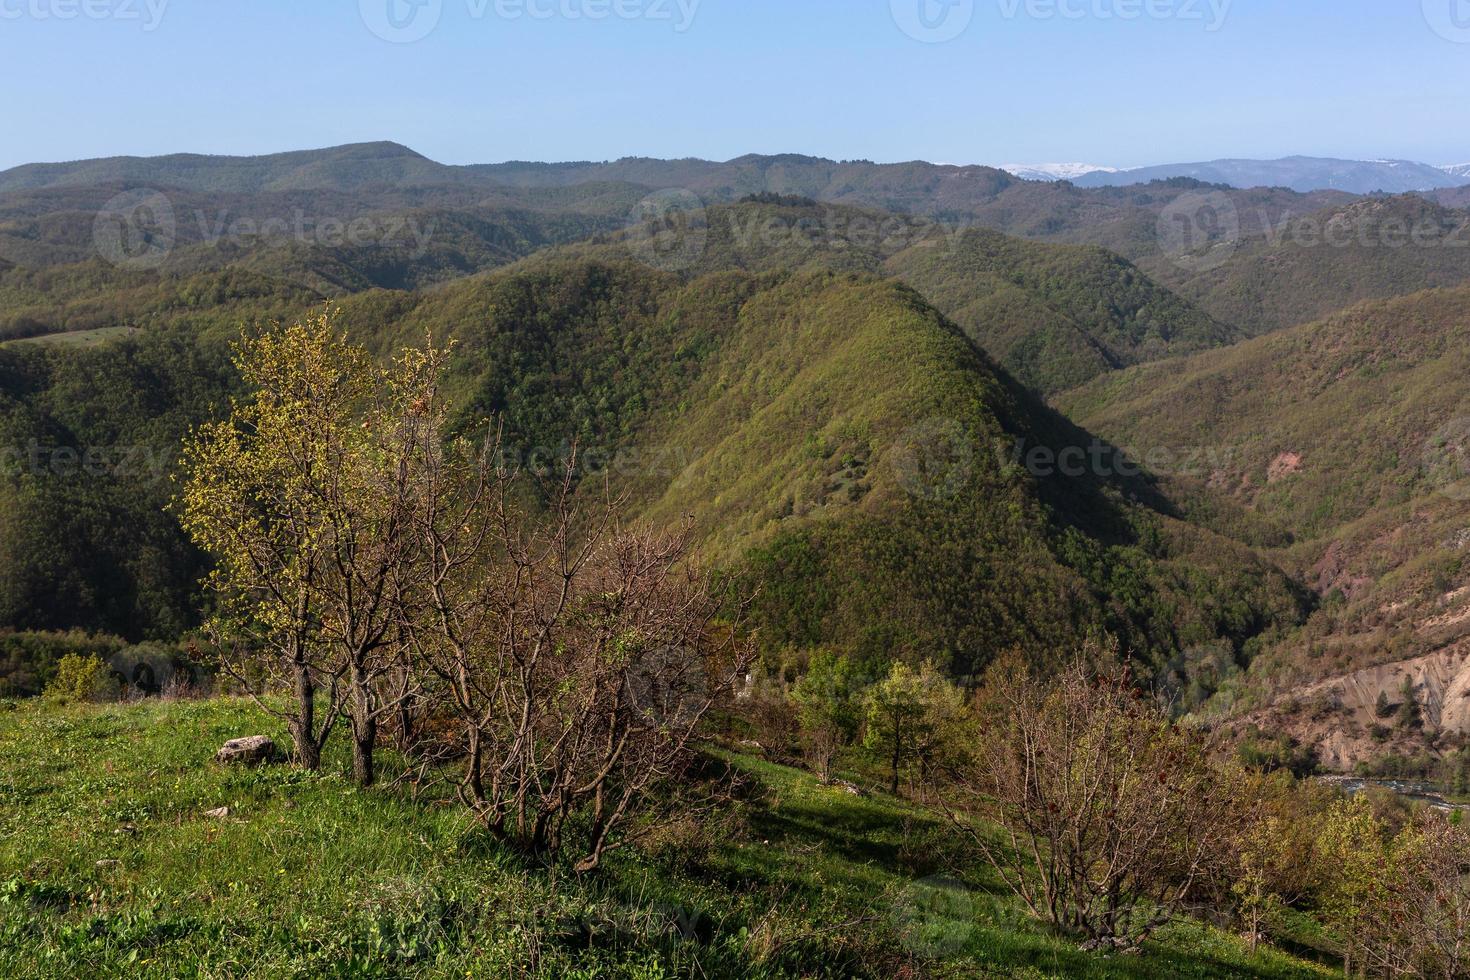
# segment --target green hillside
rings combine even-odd
[[[888,268],[927,297],[1020,380],[1048,394],[1072,388],[1104,372],[1133,364],[1226,345],[1239,338],[1234,329],[1214,320],[1153,281],[1123,259],[1099,248],[1037,244],[977,229],[958,238],[949,246],[917,246],[889,260]]]
[[[1427,288],[1456,286],[1470,280],[1470,212],[1445,208],[1413,194],[1399,197],[1370,199],[1307,214],[1284,217],[1265,235],[1245,236],[1235,252],[1219,266],[1197,275],[1158,258],[1143,263],[1149,271],[1216,317],[1253,335],[1314,320],[1364,300],[1407,295]]]
[[[1240,336],[1232,328],[1212,319],[1120,258],[1100,248],[1032,242],[990,231],[889,212],[821,203],[804,198],[763,195],[735,204],[704,209],[675,256],[686,277],[734,269],[753,271],[822,269],[897,277],[915,289],[1022,383],[1047,395],[1081,384],[1100,373],[1131,364],[1229,344]],[[626,233],[572,248],[570,253],[614,260],[641,246]]]
[[[1465,581],[1463,530],[1470,523],[1464,451],[1470,399],[1463,382],[1470,364],[1470,291],[1463,287],[1362,304],[1318,322],[1277,332],[1233,347],[1162,365],[1147,365],[1102,378],[1059,401],[1082,424],[1139,453],[1160,445],[1214,446],[1216,465],[1205,472],[1172,481],[1173,495],[1198,502],[1197,515],[1229,533],[1233,529],[1214,516],[1245,508],[1255,519],[1279,527],[1289,542],[1275,549],[1277,560],[1327,600],[1305,628],[1260,665],[1262,683],[1274,691],[1369,664],[1400,660],[1445,648],[1466,633],[1459,588]]]
[[[1327,967],[1264,946],[1252,954],[1244,940],[1191,919],[1170,925],[1137,956],[1098,958],[1042,928],[992,875],[955,878],[948,861],[964,847],[938,813],[882,794],[861,798],[760,758],[714,751],[705,767],[741,778],[739,804],[625,854],[596,879],[556,878],[527,865],[468,829],[457,809],[436,805],[438,788],[354,793],[340,776],[273,767],[235,771],[208,764],[214,745],[243,731],[270,727],[269,717],[240,701],[220,701],[61,709],[32,705],[0,714],[0,760],[12,805],[0,812],[0,972],[9,977],[79,975],[171,978],[192,972],[345,977],[744,977],[748,978],[941,976],[1246,977],[1303,978],[1328,975]],[[204,814],[222,805],[231,811],[225,819]]]
[[[967,671],[1006,647],[1054,650],[1098,622],[1119,633],[1141,658],[1161,663],[1186,644],[1224,639],[1237,651],[1295,620],[1300,607],[1284,579],[1223,538],[1186,531],[1145,483],[1094,476],[1034,475],[1017,463],[1018,448],[1090,442],[990,363],[963,334],[904,287],[864,274],[711,273],[699,278],[656,272],[641,265],[552,255],[488,276],[414,294],[370,291],[343,299],[344,324],[384,355],[431,332],[463,342],[456,383],[468,420],[503,414],[527,461],[556,459],[574,440],[633,494],[635,513],[662,521],[693,517],[707,554],[760,580],[769,648],[834,643],[872,659],[933,657]],[[13,478],[9,511],[29,537],[9,544],[17,567],[8,601],[16,627],[88,627],[163,639],[194,615],[188,560],[106,584],[107,539],[120,548],[150,526],[156,541],[177,541],[177,530],[158,511],[170,491],[155,481],[141,494],[109,471],[81,484],[43,471]],[[7,418],[17,445],[146,445],[167,466],[186,425],[221,405],[228,383],[220,365],[230,312],[213,310],[208,325],[182,323],[99,349],[0,350],[15,375]],[[69,575],[89,582],[81,602],[61,600]],[[80,535],[59,520],[80,512],[94,525]],[[53,541],[67,541],[77,557],[56,560]],[[63,502],[81,491],[96,497],[86,506]],[[101,414],[101,394],[121,406]]]

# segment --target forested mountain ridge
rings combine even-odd
[[[1006,647],[1043,652],[1077,641],[1078,624],[1106,620],[1141,658],[1163,664],[1180,644],[1220,640],[1238,651],[1296,620],[1300,606],[1287,580],[1222,538],[1184,528],[1140,479],[1031,473],[1015,459],[1020,447],[1087,445],[1089,440],[1018,385],[915,293],[869,273],[716,271],[686,276],[575,254],[576,249],[422,293],[368,291],[341,299],[344,326],[383,352],[432,332],[462,342],[455,382],[467,421],[501,415],[525,462],[546,464],[579,445],[595,470],[632,494],[634,513],[661,522],[693,517],[706,555],[762,583],[760,615],[772,650],[834,644],[870,661],[895,653],[972,670]],[[170,354],[181,375],[132,380],[128,365],[153,363],[174,345],[196,344],[219,365],[227,331],[218,326],[194,336],[180,324],[87,352],[0,350],[12,373],[10,422],[16,443],[79,447],[120,437],[86,411],[91,399],[62,397],[78,390],[77,372],[113,371],[98,383],[122,399],[141,386],[174,404],[173,390],[199,391],[162,416],[152,400],[116,413],[154,431],[139,438],[170,464],[180,424],[219,409],[230,387],[222,367],[205,372]],[[61,502],[77,481],[44,471],[21,476],[7,510],[41,541],[9,554],[20,626],[84,626],[162,636],[191,614],[189,561],[166,565],[166,583],[131,576],[122,586],[122,607],[44,599],[66,590],[51,577],[52,541],[69,533],[47,513],[86,514],[103,536],[139,508],[159,514],[169,490],[161,483],[127,504]],[[96,567],[62,559],[56,574],[84,576],[80,596],[108,591],[105,556]],[[127,482],[109,472],[85,484],[123,489]]]
[[[1047,396],[1121,366],[1229,344],[1241,336],[1229,326],[1210,318],[1121,258],[1098,247],[1031,242],[981,228],[791,197],[760,195],[737,203],[703,209],[688,237],[693,249],[681,267],[686,275],[732,270],[830,269],[896,277],[914,288],[1018,380]],[[610,258],[642,245],[635,228],[571,248],[572,253]]]
[[[1268,729],[1292,730],[1309,745],[1324,745],[1326,762],[1342,767],[1395,750],[1409,755],[1454,742],[1468,727],[1447,690],[1460,676],[1470,621],[1466,611],[1467,448],[1470,289],[1464,287],[1367,302],[1319,321],[1160,366],[1147,365],[1108,376],[1061,397],[1062,407],[1081,423],[1124,446],[1160,445],[1186,439],[1219,447],[1211,471],[1169,481],[1175,499],[1224,500],[1279,528],[1285,539],[1266,552],[1323,598],[1322,606],[1301,630],[1260,659],[1242,680],[1223,684],[1214,708],[1220,712],[1265,709],[1256,720]],[[1421,730],[1394,730],[1372,716],[1378,693],[1399,704],[1405,677],[1424,701],[1427,721]],[[1324,682],[1311,697],[1298,696],[1305,685]]]
[[[188,426],[222,409],[234,384],[225,350],[241,326],[293,320],[331,301],[356,339],[383,357],[428,335],[460,341],[453,382],[466,426],[502,415],[523,461],[542,466],[581,446],[593,472],[629,493],[634,515],[662,523],[693,517],[703,555],[764,585],[758,612],[772,657],[826,643],[870,661],[890,652],[971,670],[1008,647],[1043,652],[1077,642],[1083,622],[1112,632],[1189,710],[1269,651],[1256,672],[1294,671],[1303,636],[1346,636],[1334,616],[1366,573],[1357,564],[1401,482],[1368,480],[1350,495],[1302,478],[1321,454],[1285,444],[1245,470],[1230,425],[1252,438],[1312,419],[1300,374],[1327,350],[1356,350],[1365,363],[1334,362],[1328,392],[1347,392],[1397,357],[1444,349],[1414,318],[1453,319],[1442,298],[1364,307],[1375,326],[1357,341],[1318,324],[1238,346],[1241,338],[1429,281],[1461,283],[1459,252],[1378,248],[1400,226],[1431,226],[1448,241],[1464,215],[1422,199],[1228,190],[1187,180],[1094,191],[919,164],[890,168],[791,157],[567,167],[444,168],[397,148],[376,146],[245,161],[187,157],[27,172],[28,189],[0,194],[0,327],[40,343],[1,347],[6,437],[26,462],[5,475],[11,624],[171,638],[198,616],[198,562],[164,512],[174,451]],[[119,262],[99,247],[98,216],[115,197],[154,192],[140,176],[190,183],[164,192],[176,229],[155,263]],[[1223,264],[1202,269],[1165,252],[1159,224],[1173,206],[1201,199],[1235,210],[1239,234]],[[85,481],[51,463],[94,447],[142,446],[153,468],[147,480],[106,468]],[[1348,428],[1375,417],[1371,400],[1407,397],[1375,389],[1332,417]],[[695,186],[674,195],[690,212],[663,213],[652,182],[668,176]],[[1303,243],[1299,223],[1348,230],[1342,249]],[[1241,357],[1272,381],[1214,378]],[[321,235],[322,220],[358,225],[364,242]],[[1430,565],[1404,564],[1383,582],[1422,582]],[[1080,473],[1062,472],[1057,454],[1097,451]],[[1355,459],[1388,440],[1423,435],[1369,430]],[[1452,530],[1437,517],[1403,540],[1423,543]],[[942,492],[911,481],[935,466]],[[1094,431],[1143,464],[1138,475]],[[1269,394],[1224,413],[1242,391]],[[1458,574],[1435,559],[1436,582]]]
[[[1218,318],[1252,335],[1311,321],[1361,301],[1404,295],[1428,288],[1454,286],[1470,281],[1470,211],[1444,207],[1416,194],[1363,199],[1309,213],[1286,214],[1258,234],[1242,235],[1219,260],[1199,270],[1155,257],[1142,262],[1151,274]]]

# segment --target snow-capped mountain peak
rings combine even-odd
[[[1001,164],[999,168],[1025,180],[1052,181],[1073,179],[1087,173],[1099,172],[1112,173],[1117,172],[1117,168],[1081,163],[1042,163],[1038,164]]]

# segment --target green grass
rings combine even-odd
[[[135,328],[125,326],[115,326],[50,334],[2,342],[0,346],[9,346],[16,347],[32,345],[47,345],[77,347],[92,347],[120,337],[131,335]]]
[[[679,977],[1276,976],[1327,975],[1326,970],[1266,948],[1252,959],[1241,940],[1195,923],[1176,925],[1138,956],[1102,958],[1076,952],[1076,943],[1050,934],[983,874],[960,885],[925,883],[963,851],[932,813],[886,797],[855,798],[763,760],[714,753],[747,777],[741,802],[693,838],[622,853],[605,872],[587,881],[526,866],[479,836],[457,807],[399,789],[356,790],[334,771],[315,776],[288,768],[226,769],[209,762],[213,749],[231,736],[273,730],[272,724],[244,701],[63,708],[31,702],[0,713],[0,977]],[[203,815],[221,805],[234,810],[227,820]]]

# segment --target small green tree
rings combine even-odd
[[[830,780],[833,760],[840,749],[854,740],[861,720],[861,685],[850,659],[828,651],[821,651],[812,656],[806,673],[799,678],[791,691],[791,700],[796,705],[803,747],[816,773],[824,783]]]
[[[1231,769],[1224,774],[1235,790],[1231,808],[1240,827],[1233,841],[1223,848],[1228,860],[1225,872],[1230,878],[1230,891],[1237,917],[1245,928],[1253,951],[1260,937],[1280,924],[1283,912],[1321,890],[1327,873],[1318,846],[1319,829],[1328,807],[1330,790],[1314,782],[1298,783],[1288,772],[1265,773]]]
[[[921,778],[929,773],[961,721],[964,713],[964,696],[960,689],[943,677],[931,662],[925,662],[917,671],[900,661],[894,663],[886,677],[869,689],[864,704],[866,730],[864,745],[882,755],[888,762],[890,770],[890,790],[897,795],[904,768],[918,763]]]
[[[1422,712],[1416,694],[1414,684],[1410,678],[1405,677],[1400,688],[1401,700],[1398,710],[1397,722],[1401,728],[1418,728],[1422,726]]]
[[[1355,966],[1360,966],[1368,948],[1365,927],[1382,903],[1385,870],[1388,860],[1384,829],[1366,797],[1360,795],[1343,800],[1332,809],[1322,827],[1317,846],[1333,871],[1323,898],[1322,908],[1328,922],[1341,936],[1344,946],[1345,970],[1350,976]]]
[[[409,416],[429,372],[439,364],[435,352],[405,354],[390,373],[374,367],[365,350],[350,343],[325,311],[295,325],[241,338],[234,360],[251,394],[234,404],[228,418],[199,427],[183,448],[184,483],[178,508],[184,530],[217,560],[207,583],[219,598],[209,627],[223,654],[222,667],[273,713],[274,700],[260,696],[286,688],[294,698],[284,713],[301,764],[316,769],[329,734],[344,710],[352,728],[355,777],[364,786],[374,781],[373,753],[379,720],[394,710],[405,695],[399,682],[397,579],[409,548],[407,458],[415,449],[419,431]]]

